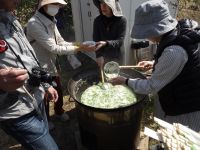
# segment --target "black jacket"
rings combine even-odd
[[[199,97],[200,89],[200,51],[198,47],[198,43],[200,42],[200,32],[197,30],[185,28],[180,28],[179,26],[178,28],[166,34],[162,39],[158,47],[157,53],[155,57],[155,63],[156,65],[157,61],[162,54],[165,48],[171,45],[178,45],[184,48],[188,55],[188,61],[184,67],[182,71],[173,81],[168,84],[158,92],[160,102],[163,109],[166,114],[166,115],[170,115],[173,116],[191,112],[199,111],[200,109],[200,95]]]
[[[107,45],[96,52],[97,56],[98,57],[103,56],[107,58],[112,60],[112,58],[117,58],[117,59],[121,57],[120,49],[123,43],[125,37],[126,31],[126,22],[127,22],[125,17],[116,17],[114,16],[110,18],[108,18],[103,15],[99,15],[94,21],[93,34],[93,40],[97,42],[100,41],[107,41]]]

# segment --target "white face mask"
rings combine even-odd
[[[45,12],[51,16],[55,16],[58,12],[60,7],[57,5],[48,5],[47,8],[47,12]]]

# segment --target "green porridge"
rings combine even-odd
[[[136,96],[130,88],[126,86],[121,85],[117,85],[113,86],[112,84],[108,83],[104,83],[103,85],[101,84],[90,86],[92,87],[87,88],[81,96],[81,102],[86,105],[97,108],[101,108],[108,109],[117,108],[129,105],[137,102],[136,97]]]
[[[116,78],[118,76],[117,72],[116,74],[112,73],[112,74],[107,73],[106,76],[108,79]]]

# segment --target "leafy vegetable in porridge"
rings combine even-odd
[[[105,84],[99,83],[101,84],[91,86],[85,90],[81,97],[81,102],[86,105],[97,108],[101,108],[108,109],[117,108],[125,106],[132,104],[136,102],[136,96],[130,88],[126,86],[122,85],[116,85],[114,86],[110,83],[103,83]]]

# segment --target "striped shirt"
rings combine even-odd
[[[131,79],[128,81],[128,85],[132,88],[133,88],[136,93],[144,94],[148,94],[152,93],[155,94],[159,91],[165,86],[173,80],[180,74],[188,60],[188,56],[186,51],[181,47],[177,45],[166,47],[162,54],[160,58],[159,56],[158,62],[155,66],[155,70],[150,78],[146,79]],[[161,108],[161,107],[158,100],[156,100],[155,103],[155,116],[171,123],[176,122],[188,126],[194,130],[199,132],[200,130],[200,111],[191,113],[174,116],[165,116],[165,114]]]
[[[168,46],[163,52],[161,56],[158,60],[158,62],[155,66],[155,70],[152,75],[151,78],[145,79],[130,79],[128,83],[131,88],[133,88],[136,93],[145,94],[153,93],[157,93],[159,91],[166,85],[169,83],[179,75],[184,67],[188,59],[187,53],[186,52],[182,47],[178,46]]]

